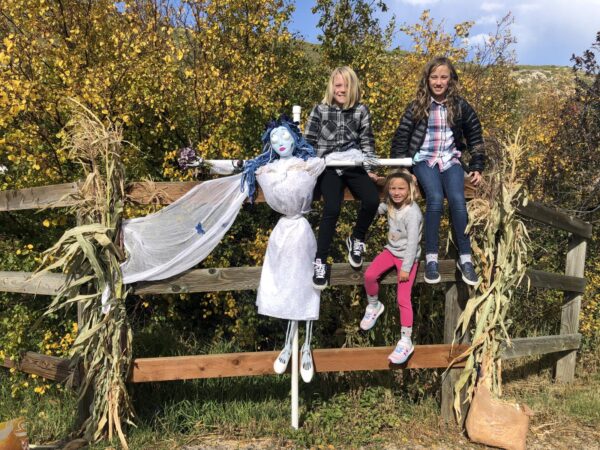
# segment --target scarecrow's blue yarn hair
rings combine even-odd
[[[293,138],[294,142],[294,146],[293,155],[306,161],[308,158],[316,156],[314,148],[306,141],[297,124],[286,115],[282,115],[276,120],[272,120],[268,123],[261,139],[263,144],[263,152],[257,157],[251,160],[245,162],[241,184],[241,190],[244,191],[244,185],[248,185],[248,194],[252,202],[256,189],[256,170],[262,166],[280,157],[272,148],[270,142],[270,134],[276,128],[282,126],[288,130]]]

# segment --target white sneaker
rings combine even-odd
[[[407,361],[414,351],[414,347],[411,341],[401,340],[397,344],[394,350],[388,357],[389,361],[394,364],[403,364]]]
[[[305,343],[301,349],[301,356],[300,373],[302,378],[304,382],[309,383],[312,379],[314,375],[314,366],[310,346]]]
[[[372,306],[371,304],[367,305],[364,315],[360,323],[360,328],[365,331],[370,330],[375,324],[379,316],[383,313],[384,309],[384,304],[378,301],[378,306]]]
[[[283,374],[286,370],[290,359],[292,354],[292,349],[291,344],[287,344],[282,350],[274,362],[273,367],[275,373],[279,374]]]

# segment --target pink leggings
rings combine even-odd
[[[386,272],[395,267],[399,275],[402,264],[402,260],[394,256],[388,249],[384,249],[372,262],[367,269],[364,276],[364,281],[365,289],[368,295],[373,296],[378,295],[379,287],[379,280]],[[400,314],[400,320],[401,326],[412,327],[413,321],[413,313],[411,301],[411,290],[416,277],[419,262],[415,262],[411,268],[408,281],[398,282],[397,289],[397,298]]]

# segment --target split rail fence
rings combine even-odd
[[[535,288],[564,291],[560,331],[559,335],[512,339],[512,346],[503,350],[502,359],[508,359],[553,353],[557,354],[555,377],[559,382],[570,382],[574,379],[576,352],[582,340],[578,330],[581,301],[586,283],[584,272],[587,241],[592,237],[592,225],[535,202],[519,208],[520,215],[570,233],[565,273],[561,274],[529,269],[523,282]],[[440,261],[442,282],[447,284],[445,299],[444,343],[435,345],[419,345],[406,365],[400,366],[389,365],[386,355],[391,351],[391,347],[329,349],[317,349],[313,351],[316,372],[334,372],[424,368],[447,368],[449,363],[466,348],[466,343],[452,345],[456,324],[469,296],[469,289],[462,281],[453,260]],[[135,383],[208,378],[262,375],[274,374],[272,363],[279,351],[148,358],[134,358],[129,381]],[[224,268],[194,269],[168,280],[139,283],[133,287],[133,292],[139,294],[165,294],[258,289],[261,267],[233,267]],[[0,191],[0,212],[73,206],[78,203],[69,196],[78,192],[81,182],[9,191]],[[30,280],[31,272],[0,272],[0,292],[54,296],[66,278],[61,274],[49,274]],[[70,375],[69,360],[28,352],[16,363],[8,359],[0,362],[5,367],[12,367],[56,381],[63,381]],[[442,382],[442,416],[448,421],[452,420],[453,385],[463,364],[458,362]],[[363,284],[363,274],[353,270],[346,264],[333,264],[331,284],[335,286]],[[199,182],[164,182],[154,184],[153,188],[159,190],[164,203],[170,203],[184,194]],[[152,195],[147,183],[135,182],[128,185],[128,200],[140,204],[150,203]],[[386,284],[396,283],[396,274],[390,273],[381,281]],[[423,275],[420,269],[416,282],[423,283]],[[472,189],[466,186],[466,197],[472,197]],[[351,196],[347,191],[345,200],[352,200]],[[265,201],[260,193],[256,201]]]

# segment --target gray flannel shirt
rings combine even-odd
[[[336,106],[321,104],[316,105],[311,112],[305,127],[305,138],[315,149],[319,157],[323,157],[329,153],[338,152],[354,149],[359,149],[365,154],[365,158],[375,159],[375,141],[371,124],[371,116],[368,108],[360,103],[355,106],[347,109],[342,109]],[[365,170],[369,171],[372,167],[368,165],[364,165]]]

